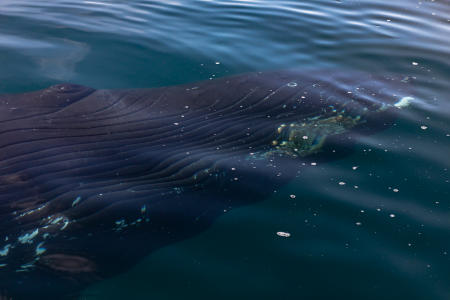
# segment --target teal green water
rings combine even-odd
[[[165,86],[253,71],[291,68],[329,70],[350,70],[415,77],[414,106],[404,111],[393,128],[358,141],[352,154],[340,160],[301,168],[297,178],[261,202],[227,212],[206,231],[190,239],[159,249],[123,274],[102,280],[82,291],[82,299],[450,299],[450,87],[450,4],[445,1],[344,1],[225,1],[138,1],[4,0],[0,4],[0,93],[24,92],[63,82],[70,82],[100,88],[131,88]],[[277,236],[278,231],[291,233],[289,238]]]

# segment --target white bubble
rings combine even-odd
[[[280,232],[282,231],[276,233],[276,234],[281,237],[286,237],[286,238],[291,236],[291,234],[287,232]]]
[[[423,130],[426,130],[428,127],[425,125],[423,125],[419,127]]]
[[[342,181],[338,183],[338,184],[342,186],[346,184],[346,183]]]

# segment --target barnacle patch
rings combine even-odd
[[[328,137],[334,135],[343,133],[352,128],[362,121],[360,116],[355,117],[340,114],[326,118],[313,118],[306,120],[303,122],[295,122],[288,125],[282,124],[277,128],[277,138],[271,143],[273,147],[267,154],[282,154],[295,157],[299,156],[302,157],[319,152]]]

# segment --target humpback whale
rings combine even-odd
[[[100,90],[73,84],[60,84],[38,91],[21,94],[0,95],[0,275],[1,289],[14,299],[29,299],[38,295],[46,299],[70,298],[86,285],[125,270],[156,249],[203,231],[225,211],[260,200],[294,176],[307,159],[331,159],[347,151],[349,146],[359,135],[372,133],[387,127],[395,120],[396,111],[410,102],[408,79],[349,72],[268,71],[251,73],[174,86],[145,89]]]

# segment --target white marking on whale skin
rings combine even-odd
[[[0,256],[7,256],[9,252],[9,250],[11,246],[11,244],[6,245],[1,251],[0,249]]]
[[[43,246],[45,242],[42,242],[37,245],[35,250],[36,256],[42,255],[45,251],[46,252],[47,249],[43,247],[41,246]]]
[[[62,230],[63,230],[67,228],[67,227],[70,223],[71,222],[67,219],[64,219],[64,225],[59,229]]]
[[[69,224],[70,224],[70,220],[64,216],[59,216],[52,220],[53,216],[50,216],[46,218],[48,219],[47,225],[42,227],[42,228],[46,228],[50,225],[57,225],[61,224],[61,220],[63,222],[62,227],[59,229],[62,230],[66,229]]]
[[[402,98],[399,101],[394,104],[395,107],[400,108],[406,107],[410,105],[415,99],[413,97],[407,96]]]
[[[121,219],[117,221],[115,221],[116,228],[112,229],[115,230],[117,232],[122,230],[127,227],[128,227],[128,225],[125,220],[126,219]]]
[[[15,271],[16,272],[28,272],[30,268],[34,268],[35,266],[34,264],[36,260],[22,265],[19,267],[21,268]]]
[[[47,206],[47,204],[44,204],[39,207],[38,208],[27,211],[20,214],[17,218],[19,218],[32,214],[41,210]]]
[[[18,241],[23,244],[27,243],[31,243],[33,242],[32,240],[38,235],[39,231],[38,227],[37,229],[30,233],[27,233],[23,235],[18,237]]]
[[[81,200],[82,199],[81,196],[78,196],[72,203],[72,207],[75,207]]]
[[[63,221],[63,217],[59,216],[61,217],[58,217],[50,222],[50,224],[52,224],[53,225],[59,223],[62,219]]]

